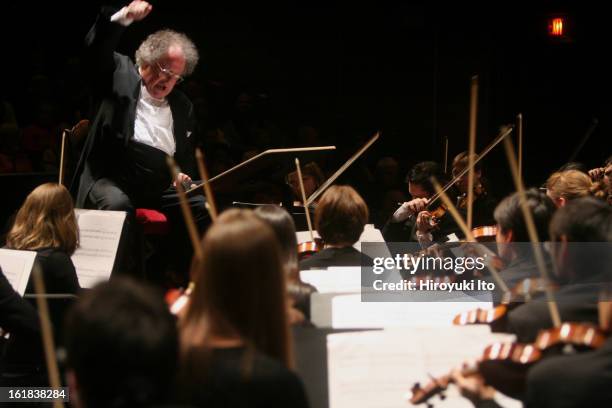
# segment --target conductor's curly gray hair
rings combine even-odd
[[[181,48],[186,61],[185,71],[181,75],[188,76],[194,71],[199,59],[199,53],[194,43],[184,34],[168,29],[164,29],[149,35],[140,45],[135,54],[136,63],[138,66],[151,65],[160,59],[167,55],[169,47],[177,45]]]

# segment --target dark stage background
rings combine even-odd
[[[119,51],[131,54],[148,33],[166,26],[189,34],[201,50],[201,62],[193,79],[181,85],[196,104],[202,127],[202,140],[236,120],[239,94],[257,123],[252,135],[258,148],[333,143],[340,149],[323,167],[330,173],[378,128],[383,138],[340,181],[354,183],[368,198],[378,216],[384,217],[382,185],[399,188],[409,167],[420,160],[442,160],[443,137],[449,137],[450,157],[467,148],[470,76],[479,74],[478,150],[492,140],[501,124],[513,122],[520,111],[524,116],[525,139],[524,174],[527,184],[540,185],[553,170],[565,163],[595,118],[600,124],[577,157],[591,167],[599,166],[610,153],[610,63],[607,55],[611,37],[608,16],[595,6],[570,6],[556,2],[544,2],[539,5],[492,1],[487,5],[448,6],[442,2],[408,4],[326,5],[292,2],[274,7],[256,3],[172,1],[153,1],[154,9],[148,18],[131,26],[122,40]],[[78,59],[82,40],[94,20],[100,2],[36,3],[8,1],[2,3],[3,72],[2,98],[12,104],[21,132],[32,124],[44,128],[57,139],[60,127],[91,115],[84,71]],[[484,171],[498,197],[513,189],[503,150],[501,146],[484,161]],[[566,15],[570,39],[556,42],[547,35],[547,17]],[[41,166],[34,158],[34,171],[53,171],[52,164]]]

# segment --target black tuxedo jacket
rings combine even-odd
[[[119,156],[133,137],[137,102],[139,97],[142,81],[136,65],[126,56],[114,51],[125,27],[109,21],[114,10],[104,8],[86,37],[86,51],[85,60],[91,76],[92,86],[97,105],[97,113],[91,126],[77,167],[72,185],[74,193],[78,189],[76,207],[82,207],[95,181],[103,177],[110,177],[122,169],[117,169]],[[193,141],[195,137],[191,132],[195,129],[193,106],[186,96],[175,88],[167,98],[171,109],[174,126],[173,132],[176,144],[175,160],[184,173],[194,175],[195,166]]]

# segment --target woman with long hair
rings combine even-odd
[[[290,214],[282,207],[275,205],[266,205],[257,207],[254,211],[255,215],[264,221],[272,228],[278,241],[281,252],[281,259],[284,266],[287,278],[287,288],[290,303],[289,312],[291,324],[305,324],[310,317],[310,295],[317,290],[312,285],[302,282],[299,275],[296,230],[294,221]]]
[[[7,236],[6,248],[11,249],[37,251],[36,262],[40,267],[46,293],[76,295],[80,288],[75,268],[70,257],[78,246],[78,229],[72,199],[68,191],[64,186],[54,183],[46,183],[35,188],[27,197],[17,213],[13,224]],[[14,335],[9,341],[2,363],[4,378],[14,382],[4,385],[28,384],[32,386],[48,386],[44,367],[45,363],[40,335]],[[74,298],[49,300],[49,314],[56,334],[61,333],[64,317]],[[26,295],[35,293],[33,279],[31,275],[26,288]],[[33,306],[36,307],[36,302],[32,301]]]
[[[188,310],[179,324],[182,368],[179,383],[179,397],[183,402],[197,406],[253,407],[258,406],[307,406],[303,385],[297,376],[291,371],[293,364],[286,300],[286,274],[281,261],[281,252],[272,229],[250,211],[234,209],[224,212],[206,233],[202,243],[203,255],[201,261],[193,262],[192,275],[195,285]]]
[[[548,179],[546,183],[546,193],[553,201],[557,207],[563,207],[570,201],[579,198],[591,195],[597,198],[606,198],[602,188],[602,184],[593,182],[589,176],[585,173],[577,170],[564,170],[552,174]]]
[[[37,187],[30,193],[17,213],[12,227],[7,236],[6,246],[10,249],[37,251],[37,259],[41,267],[47,293],[67,293],[76,294],[80,288],[75,268],[70,258],[78,246],[78,229],[72,199],[67,189],[62,185],[54,183],[47,183]],[[33,293],[33,282],[31,278],[25,293]]]

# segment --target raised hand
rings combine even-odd
[[[135,21],[138,21],[143,19],[150,13],[152,9],[152,5],[145,1],[139,0],[134,0],[127,6],[127,10],[126,17]]]

